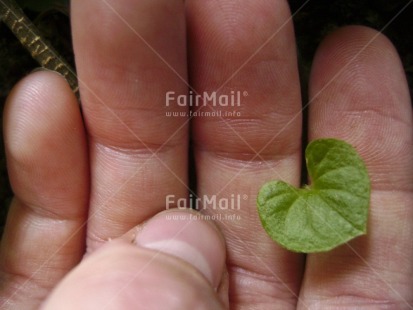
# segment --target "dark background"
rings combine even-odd
[[[377,29],[387,35],[396,47],[401,57],[408,81],[411,95],[413,88],[413,2],[406,0],[349,0],[345,1],[323,0],[294,0],[289,1],[294,18],[303,95],[303,102],[306,103],[306,84],[315,50],[319,43],[327,34],[341,26],[354,24],[367,26]],[[44,35],[66,60],[73,63],[73,56],[71,44],[68,0],[18,0],[26,13],[35,23]],[[9,91],[16,82],[38,66],[4,24],[0,23],[0,102],[2,106]],[[7,176],[6,165],[2,138],[1,142],[0,157],[0,234],[4,223],[5,215],[12,196]]]

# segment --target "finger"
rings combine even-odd
[[[90,219],[88,225],[88,249],[92,250],[103,241],[121,235],[131,228],[164,208],[166,195],[171,194],[181,197],[187,196],[186,181],[187,131],[184,117],[178,118],[166,117],[165,94],[173,90],[177,96],[186,92],[186,74],[185,29],[183,3],[177,0],[111,1],[92,0],[88,1],[72,1],[72,19],[75,54],[80,83],[81,100],[90,143],[91,179],[91,196]],[[176,109],[185,112],[185,107]]]
[[[326,39],[318,51],[315,59],[310,86],[311,103],[310,110],[309,135],[311,140],[326,136],[343,139],[355,146],[367,165],[372,187],[369,222],[367,235],[352,241],[348,244],[327,253],[308,256],[305,279],[302,291],[303,309],[325,309],[334,307],[353,308],[365,307],[371,309],[385,308],[406,309],[412,306],[413,272],[413,245],[411,241],[413,235],[412,182],[413,174],[412,155],[413,151],[412,122],[412,113],[408,90],[402,67],[395,49],[385,37],[373,30],[361,27],[348,27],[338,31]]]
[[[301,256],[286,251],[277,246],[266,234],[260,223],[256,209],[256,196],[261,185],[272,179],[282,179],[298,186],[300,179],[301,109],[299,83],[295,55],[295,43],[289,9],[285,1],[194,1],[187,1],[190,38],[190,70],[191,84],[199,94],[216,92],[217,97],[231,96],[231,92],[241,92],[239,104],[234,107],[211,103],[194,111],[220,111],[221,116],[195,116],[193,122],[198,182],[198,194],[201,199],[216,199],[216,204],[206,206],[205,214],[221,219],[220,226],[226,237],[228,246],[230,287],[230,302],[234,309],[272,306],[276,303],[285,309],[294,308],[301,275]],[[220,208],[220,202],[230,202],[227,208]],[[237,112],[230,116],[224,114],[233,111]],[[243,91],[249,95],[242,96]]]
[[[1,309],[34,309],[65,274],[81,259],[84,249],[84,223],[86,219],[88,196],[88,173],[86,141],[79,106],[75,97],[62,77],[48,72],[40,72],[28,76],[14,88],[7,101],[4,116],[4,134],[9,176],[15,197],[11,206],[1,246],[0,259],[1,285]]]
[[[173,211],[160,214],[146,223],[131,243],[124,240],[117,240],[109,242],[97,251],[93,253],[72,272],[59,286],[54,292],[43,309],[165,309],[224,309],[223,304],[219,299],[215,289],[219,284],[225,261],[225,249],[223,238],[219,235],[218,230],[194,212]],[[202,242],[197,238],[202,235]]]

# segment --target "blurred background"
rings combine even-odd
[[[302,87],[303,103],[307,102],[307,82],[315,49],[325,36],[340,26],[355,24],[368,26],[376,29],[387,35],[396,47],[401,57],[408,81],[411,95],[413,87],[413,1],[403,0],[336,0],[291,0],[289,2],[293,16],[297,41],[298,58]],[[71,42],[69,0],[16,0],[54,48],[72,65],[74,61]],[[1,112],[8,93],[16,82],[38,66],[5,25],[0,22],[0,96]],[[12,194],[8,181],[4,151],[3,141],[0,137],[0,235],[3,226]]]

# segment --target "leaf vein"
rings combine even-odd
[[[321,195],[319,195],[320,199],[324,201],[328,207],[338,214],[339,215],[348,223],[355,229],[358,231],[362,231],[363,230],[358,227],[357,227],[337,209],[331,205],[334,205],[334,203],[329,203],[330,199],[328,197],[324,197]]]

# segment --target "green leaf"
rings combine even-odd
[[[366,233],[366,229],[370,196],[370,182],[365,164],[354,148],[349,144],[343,141],[334,139],[320,139],[312,142],[308,145],[305,154],[308,172],[311,180],[311,185],[298,189],[291,185],[282,181],[272,181],[263,185],[258,195],[257,203],[259,215],[264,228],[272,239],[291,251],[309,253],[327,251],[356,237]]]

